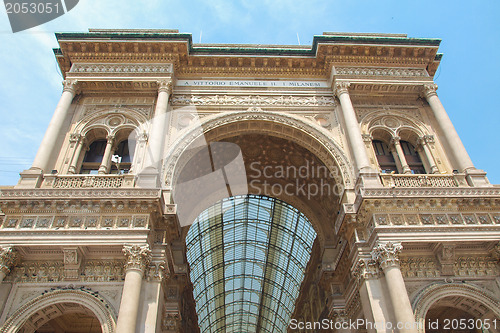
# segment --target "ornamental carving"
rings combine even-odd
[[[429,83],[431,84],[424,84],[423,86],[423,90],[422,92],[424,97],[427,98],[437,95],[436,90],[437,92],[438,87],[437,84],[433,83]]]
[[[372,252],[372,258],[377,261],[382,269],[384,270],[390,267],[399,267],[399,255],[403,248],[400,242],[388,242],[386,243],[380,243],[376,246]]]
[[[148,244],[139,245],[133,244],[135,245],[124,245],[123,250],[124,255],[125,253],[126,259],[125,268],[128,272],[128,270],[138,270],[144,272],[146,267],[148,266],[152,256],[151,251]]]
[[[174,95],[171,100],[171,104],[175,106],[198,105],[196,106],[217,105],[230,105],[228,106],[239,105],[280,106],[313,106],[317,107],[326,106],[335,106],[336,104],[334,98],[329,96],[304,96],[282,95],[263,96],[261,95],[189,95],[186,94],[182,95]]]
[[[165,92],[170,95],[172,92],[172,81],[170,80],[159,80],[161,81],[157,81],[158,87],[158,93]]]
[[[399,68],[367,67],[337,67],[335,69],[337,75],[365,76],[385,76],[408,77],[429,77],[429,75],[425,69],[419,68]]]
[[[360,258],[357,263],[353,270],[353,274],[360,284],[361,283],[366,280],[380,278],[381,274],[380,268],[378,266],[377,261],[372,258]]]
[[[339,96],[344,93],[348,93],[348,88],[349,88],[351,84],[348,82],[343,81],[339,82],[336,82],[334,86],[334,91],[336,96]]]
[[[264,112],[246,112],[222,113],[211,117],[201,124],[204,133],[208,133],[211,130],[227,124],[248,121],[268,121],[287,126],[306,133],[322,144],[327,151],[328,156],[313,147],[306,147],[323,159],[333,159],[333,162],[340,168],[343,184],[347,187],[352,186],[352,167],[342,150],[331,136],[324,129],[313,127],[305,120],[290,115],[268,111]],[[188,146],[193,142],[202,134],[199,127],[194,127],[182,137],[178,138],[167,153],[169,157],[164,166],[165,176],[165,184],[170,187],[173,183],[174,169],[181,156]],[[292,137],[284,137],[295,141],[296,139]],[[324,163],[329,167],[333,163]]]
[[[74,94],[77,92],[78,86],[78,81],[73,79],[67,79],[62,82],[63,86],[63,92],[67,92],[66,91],[71,93]]]
[[[118,75],[142,74],[142,76],[149,75],[167,74],[172,73],[173,69],[172,64],[134,64],[116,63],[98,64],[94,63],[90,64],[82,63],[74,63],[71,68],[70,73],[84,74],[88,73],[94,76],[101,74],[107,74],[112,73]]]
[[[12,247],[0,247],[0,272],[3,272],[6,276],[10,271],[12,267],[15,263],[18,257],[16,252],[15,251]]]

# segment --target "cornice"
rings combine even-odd
[[[129,32],[56,33],[56,37],[60,46],[54,53],[65,76],[74,62],[123,62],[127,63],[140,62],[170,62],[174,64],[176,73],[188,76],[203,74],[214,76],[223,75],[239,76],[244,75],[272,76],[281,75],[323,77],[329,76],[332,65],[341,64],[371,65],[376,66],[391,65],[426,68],[432,77],[440,60],[436,53],[441,40],[380,36],[334,36],[330,35],[314,36],[312,46],[260,45],[226,45],[193,44],[191,34],[142,32]]]

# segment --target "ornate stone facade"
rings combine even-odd
[[[484,171],[475,168],[439,99],[433,78],[441,59],[438,40],[408,38],[402,35],[315,35],[312,48],[215,45],[209,49],[191,43],[191,36],[173,31],[126,31],[94,30],[88,33],[57,33],[60,48],[54,53],[64,77],[61,99],[31,168],[22,172],[18,185],[0,189],[0,332],[52,331],[57,327],[74,332],[200,332],[200,325],[193,294],[198,287],[191,279],[186,240],[191,221],[213,203],[211,195],[220,199],[235,195],[224,165],[219,168],[213,154],[208,164],[199,157],[201,149],[219,143],[238,145],[249,193],[284,200],[308,217],[317,234],[291,318],[302,322],[331,321],[331,332],[384,332],[373,323],[406,324],[399,332],[436,332],[425,323],[463,318],[485,325],[500,320],[500,187],[489,184]],[[190,221],[182,221],[181,207],[175,198],[175,186],[191,179],[183,171],[194,165],[195,180],[204,176],[205,168],[225,174],[222,188],[191,204]],[[312,166],[327,173],[284,176],[276,172],[280,166],[288,171]],[[309,192],[287,193],[274,191],[291,185]],[[197,193],[205,190],[204,184],[196,185]],[[251,182],[268,180],[268,186]]]

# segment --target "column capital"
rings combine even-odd
[[[63,92],[65,92],[67,91],[73,94],[76,94],[78,87],[78,81],[74,79],[67,79],[62,82],[63,86]]]
[[[378,243],[375,247],[372,252],[372,259],[378,262],[382,270],[391,267],[399,267],[399,255],[403,248],[400,242],[389,242],[385,243]]]
[[[77,143],[84,138],[81,134],[77,133],[74,133],[70,134],[70,142],[73,143]]]
[[[421,137],[420,137],[418,141],[422,146],[425,145],[429,143],[434,143],[434,136],[432,135],[425,135]]]
[[[108,135],[106,138],[108,143],[112,143],[111,144],[114,142],[115,138],[115,136],[113,135]]]
[[[349,317],[345,308],[335,307],[333,307],[330,311],[328,316],[330,320],[332,320],[335,322],[341,322],[339,323],[349,322]]]
[[[377,264],[377,261],[372,258],[359,258],[353,270],[353,274],[360,284],[361,283],[366,280],[372,279],[376,279],[380,277],[381,273],[380,269]]]
[[[172,80],[159,80],[158,82],[157,80],[158,88],[158,92],[165,92],[169,94],[169,96],[172,92]]]
[[[0,247],[0,271],[4,273],[6,276],[10,271],[11,269],[14,265],[18,258],[18,256],[14,248],[9,246],[5,247],[1,246],[3,247]]]
[[[362,138],[365,143],[370,143],[374,140],[373,139],[372,135],[368,134],[362,134]]]
[[[391,138],[390,144],[393,145],[399,145],[400,143],[401,138],[399,136],[395,136]]]
[[[344,93],[348,93],[348,89],[350,86],[350,82],[345,81],[341,81],[339,82],[335,82],[334,87],[334,92],[336,96],[339,96]]]
[[[138,270],[144,272],[146,267],[148,266],[152,256],[150,248],[148,244],[137,245],[136,243],[132,245],[124,245],[122,251],[126,257],[126,261],[125,266],[126,271],[131,270]]]
[[[428,84],[424,84],[423,86],[422,95],[426,98],[428,98],[435,95],[437,96],[437,94],[436,92],[438,88],[438,85],[434,83],[430,83]]]

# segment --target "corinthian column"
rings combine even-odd
[[[394,313],[396,323],[393,323],[394,326],[398,325],[399,332],[404,333],[417,333],[417,329],[414,316],[399,264],[399,255],[402,249],[402,244],[389,242],[384,244],[379,244],[373,249],[372,256],[379,264],[384,273],[388,291]]]
[[[156,167],[158,167],[163,158],[162,154],[163,150],[166,133],[166,128],[168,124],[169,117],[167,115],[168,106],[170,95],[172,91],[172,82],[169,80],[158,81],[158,94],[154,118],[152,121],[151,133],[149,139],[149,146],[150,162]]]
[[[62,131],[63,125],[76,92],[77,86],[77,80],[66,80],[62,82],[64,86],[61,98],[55,110],[39,148],[31,168],[34,169],[38,169],[47,172],[48,164],[49,161],[57,140]]]
[[[125,265],[125,278],[120,306],[117,323],[116,332],[125,333],[134,333],[135,331],[137,319],[142,281],[145,270],[151,259],[151,251],[148,244],[144,244],[142,245],[124,245],[123,251],[126,257],[127,261]]]
[[[17,255],[15,251],[12,247],[0,247],[0,284],[9,273],[17,258]]]
[[[142,187],[152,187],[157,188],[160,184],[160,179],[159,174],[162,165],[164,144],[167,132],[167,128],[169,121],[171,115],[167,112],[170,95],[172,91],[172,81],[169,79],[167,80],[158,81],[158,94],[154,117],[151,121],[151,127],[144,165],[146,166],[144,170],[138,172],[137,186]]]
[[[458,170],[462,172],[469,169],[474,169],[474,166],[470,158],[451,121],[438,97],[436,92],[437,88],[437,84],[426,84],[423,91],[424,95],[432,110],[440,130],[447,145],[457,164]]]
[[[348,88],[351,84],[348,82],[337,82],[334,89],[336,94],[340,101],[342,112],[347,133],[352,150],[356,166],[359,171],[372,171],[361,133],[361,132],[351,100],[349,95]]]

